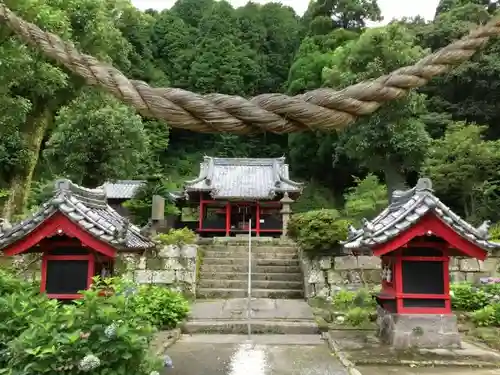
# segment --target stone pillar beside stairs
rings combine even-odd
[[[286,239],[287,238],[288,228],[288,223],[290,218],[290,214],[292,213],[291,207],[291,203],[295,201],[289,197],[287,192],[285,192],[284,196],[280,201],[282,205],[282,208],[280,212],[282,215],[282,236],[281,234],[282,239]]]

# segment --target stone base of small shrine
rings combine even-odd
[[[364,375],[383,375],[400,373],[405,375],[416,374],[442,374],[442,368],[453,369],[450,373],[473,375],[497,374],[500,367],[500,353],[468,339],[464,335],[461,348],[415,348],[403,350],[398,350],[390,346],[381,343],[374,330],[336,329],[324,333],[331,349],[339,357],[350,362],[351,366],[344,365],[349,368],[354,366]],[[359,372],[349,371],[353,374]],[[427,367],[427,369],[415,370]],[[437,369],[433,371],[428,368]],[[481,372],[476,372],[480,368]]]
[[[379,338],[383,344],[390,345],[393,349],[404,350],[414,348],[423,348],[427,349],[444,348],[461,348],[461,339],[458,329],[457,318],[455,315],[429,314],[397,314],[388,312],[380,307],[378,307],[378,316],[377,321]]]

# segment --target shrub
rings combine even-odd
[[[376,307],[376,303],[371,294],[368,290],[364,289],[360,289],[356,291],[341,290],[334,295],[332,299],[332,305],[338,310],[348,310],[352,308],[358,307],[372,311]]]
[[[474,286],[468,283],[460,283],[458,284],[452,284],[450,290],[451,288],[451,296],[452,308],[455,310],[469,312],[479,310],[485,307],[490,303],[492,295],[486,291],[484,287],[480,287]]]
[[[346,239],[349,223],[345,220],[341,219],[338,211],[333,209],[323,209],[294,215],[291,217],[288,228],[290,236],[298,243],[303,250],[311,255],[334,252],[340,248],[339,242]]]
[[[150,356],[148,347],[153,335],[153,327],[134,314],[129,305],[129,298],[124,294],[112,294],[106,297],[101,296],[100,285],[82,293],[84,297],[73,304],[59,306],[57,310],[33,317],[29,328],[8,345],[9,353],[8,369],[13,374],[65,374],[72,375],[90,372],[95,375],[124,374],[148,375],[152,371],[161,369],[161,361]]]
[[[474,324],[479,327],[500,326],[500,304],[496,304],[492,305],[488,305],[483,308],[476,311],[472,313],[471,319]]]
[[[160,234],[156,236],[155,240],[165,245],[174,245],[181,246],[185,244],[192,244],[196,242],[196,233],[188,228],[183,228],[181,229],[171,229],[168,233],[164,234]]]
[[[144,285],[139,288],[137,293],[131,300],[131,308],[135,314],[159,329],[173,329],[181,322],[186,319],[189,312],[189,304],[182,294],[165,287],[150,285]]]
[[[29,291],[33,293],[35,292],[34,288],[34,284],[17,277],[10,272],[4,269],[0,269],[0,296],[2,296],[17,292],[24,291]],[[38,292],[38,290],[35,291]]]
[[[0,296],[0,368],[6,368],[9,356],[8,349],[8,343],[20,336],[23,332],[29,328],[32,321],[42,318],[48,315],[54,315],[57,309],[57,301],[48,299],[44,295],[40,295],[38,290],[35,291],[29,284],[19,280],[18,281],[10,277],[0,277],[0,284],[2,288],[2,293]],[[20,285],[24,285],[26,289],[18,289]],[[2,281],[7,281],[7,284],[3,284]],[[10,293],[5,292],[10,289]]]
[[[500,242],[500,223],[496,223],[490,227],[490,236],[491,236],[490,240],[496,242]]]
[[[345,323],[355,327],[358,326],[368,323],[370,320],[370,311],[361,307],[354,307],[347,311],[346,315],[345,316]]]
[[[353,291],[344,290],[340,290],[333,296],[332,303],[335,308],[341,310],[346,310],[350,308],[353,304],[353,302],[357,294]]]

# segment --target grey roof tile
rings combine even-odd
[[[500,248],[500,243],[490,242],[488,233],[489,221],[484,222],[480,227],[475,228],[453,212],[433,194],[431,181],[426,178],[421,178],[415,187],[406,191],[394,191],[391,204],[380,214],[370,222],[365,220],[362,228],[357,230],[351,226],[348,238],[343,244],[344,248],[353,250],[367,248],[382,244],[394,238],[417,222],[424,216],[431,212],[457,232],[459,235],[485,250]]]
[[[142,180],[119,180],[115,181],[106,182],[97,189],[103,189],[108,200],[109,199],[129,199],[133,198],[138,189],[145,184],[146,181]]]
[[[10,228],[0,232],[0,249],[5,248],[20,238],[27,236],[47,219],[59,211],[87,232],[99,239],[113,246],[118,250],[137,250],[151,248],[155,246],[154,242],[140,233],[140,229],[132,224],[107,204],[104,189],[87,189],[77,185],[68,180],[63,179],[56,182],[55,194],[49,201],[42,205],[42,209],[35,214]]]
[[[289,169],[284,158],[218,158],[206,156],[200,166],[200,173],[197,179],[185,182],[185,191],[204,191],[209,192],[214,199],[227,198],[242,198],[271,199],[278,193],[291,192],[300,193],[302,190],[302,184],[289,179]]]

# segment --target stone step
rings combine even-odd
[[[260,289],[295,290],[303,289],[303,285],[302,281],[280,281],[258,280],[252,280],[252,289],[256,290]],[[232,280],[210,279],[205,279],[202,277],[199,282],[198,288],[217,288],[240,289],[246,289],[248,284],[246,280]]]
[[[257,334],[252,337],[252,343],[263,345],[298,345],[302,346],[323,345],[325,342],[322,336],[318,334]],[[220,344],[237,344],[246,343],[248,339],[246,331],[245,334],[238,333],[234,334],[228,333],[220,334],[208,332],[210,333],[190,334],[181,335],[181,339],[183,343]]]
[[[249,261],[245,258],[231,258],[227,257],[219,258],[203,257],[203,265],[234,265],[234,264],[247,266]],[[299,259],[258,259],[253,259],[252,266],[299,266]]]
[[[260,245],[256,245],[252,244],[252,253],[291,253],[295,254],[298,253],[298,248],[291,246],[274,246],[266,245],[268,246]],[[244,246],[238,246],[230,245],[232,246],[216,245],[206,246],[202,247],[203,251],[216,251],[236,253],[248,253],[248,245]]]
[[[298,335],[303,334],[307,334],[315,335],[320,334],[320,330],[314,321],[264,320],[253,320],[251,322],[251,334],[293,334]],[[193,321],[187,321],[182,327],[182,331],[189,334],[202,333],[244,334],[248,333],[248,322],[245,320],[197,320]]]
[[[220,251],[210,250],[204,252],[204,258],[208,257],[209,258],[225,258],[227,257],[239,259],[248,259],[248,252],[233,252],[229,250],[225,251]],[[290,253],[272,252],[268,252],[264,253],[258,252],[260,253],[252,253],[252,258],[255,259],[298,259],[298,253]]]
[[[198,298],[215,299],[243,298],[247,297],[247,289],[211,288],[197,288],[196,294]],[[263,298],[286,299],[299,299],[303,298],[303,289],[252,289],[251,294],[253,298]]]
[[[297,272],[298,273],[252,273],[252,280],[258,281],[256,280],[285,281],[302,281],[303,277],[302,274]],[[200,271],[200,280],[209,279],[213,279],[217,278],[221,280],[244,280],[246,281],[248,277],[247,272],[214,272]]]
[[[248,271],[248,264],[203,264],[200,269],[201,273],[217,273],[221,272],[228,273],[239,273],[246,274]],[[279,265],[263,266],[259,265],[255,266],[252,265],[252,270],[256,273],[302,273],[300,266],[296,265],[291,266],[287,265]]]

